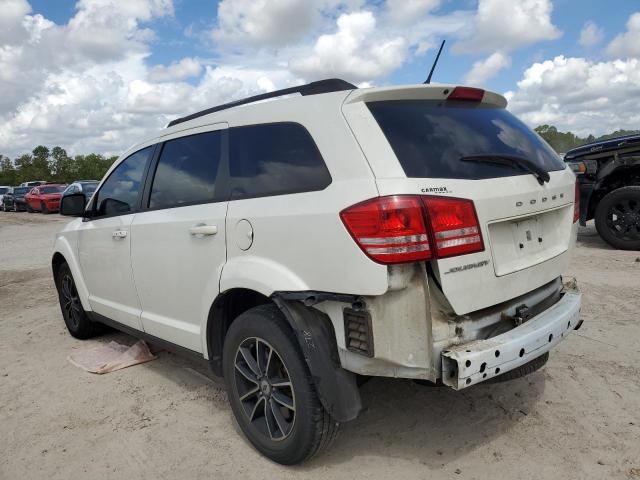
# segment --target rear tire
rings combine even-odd
[[[595,216],[595,226],[602,239],[614,248],[625,250],[640,250],[640,186],[628,186],[614,190],[601,199],[596,209]]]
[[[13,211],[15,212],[19,212],[19,208],[17,204],[17,203],[14,202],[13,207]]]
[[[277,307],[271,304],[255,307],[241,314],[232,324],[225,338],[223,356],[223,368],[229,400],[235,417],[245,436],[258,451],[275,462],[287,465],[300,463],[329,447],[337,435],[339,424],[326,411],[318,398],[314,384],[294,333]]]
[[[65,323],[70,334],[74,337],[80,339],[87,339],[92,337],[101,332],[100,324],[94,322],[89,319],[81,304],[73,277],[68,265],[65,263],[60,266],[56,276],[56,285],[58,293],[60,306]]]

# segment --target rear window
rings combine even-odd
[[[14,189],[14,195],[23,194],[27,193],[31,188],[32,187],[18,187]]]
[[[222,149],[222,131],[213,131],[170,140],[165,143],[160,156],[151,191],[149,208],[168,208],[200,203],[214,202],[216,195],[216,180]]]
[[[302,125],[294,123],[274,123],[230,128],[230,173],[232,185],[232,199],[238,199],[322,190],[331,183],[331,176],[310,134]]]
[[[4,194],[8,192],[9,190],[9,188],[4,187],[0,187],[0,194]]]
[[[420,178],[427,177],[435,178],[482,179],[525,174],[522,170],[512,167],[481,163],[460,161],[462,157],[474,155],[509,155],[527,158],[548,172],[565,169],[564,163],[551,147],[527,126],[506,110],[481,104],[465,102],[442,102],[418,100],[369,102],[368,107],[384,133],[407,176]]]
[[[52,186],[48,186],[50,187],[40,187],[40,193],[43,194],[49,194],[62,192],[64,189],[64,187]]]

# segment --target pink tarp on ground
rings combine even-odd
[[[108,344],[89,345],[78,349],[68,356],[68,360],[74,365],[89,372],[99,374],[103,374],[153,360],[157,357],[152,354],[144,341],[140,340],[131,346],[122,345],[112,341]]]

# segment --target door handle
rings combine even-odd
[[[189,233],[193,236],[209,236],[217,234],[218,230],[217,225],[199,224],[189,228]]]
[[[115,239],[122,239],[127,237],[128,233],[126,230],[117,230],[112,233],[112,237]]]

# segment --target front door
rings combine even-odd
[[[91,218],[84,222],[79,231],[78,241],[79,259],[83,276],[89,292],[89,301],[93,311],[127,326],[141,330],[140,317],[140,304],[134,285],[130,259],[131,249],[131,225],[140,200],[145,168],[153,152],[153,147],[148,147],[133,154],[120,163],[112,172],[96,194],[96,200],[91,206],[92,213]]]
[[[220,182],[216,183],[222,155],[223,137],[226,133],[226,124],[218,124],[198,129],[196,133],[169,139],[162,146],[150,187],[145,195],[143,211],[136,215],[131,226],[132,236],[132,267],[142,310],[141,320],[145,332],[197,352],[203,352],[202,335],[211,305],[219,291],[219,279],[226,257],[225,234],[226,194],[220,190]]]

